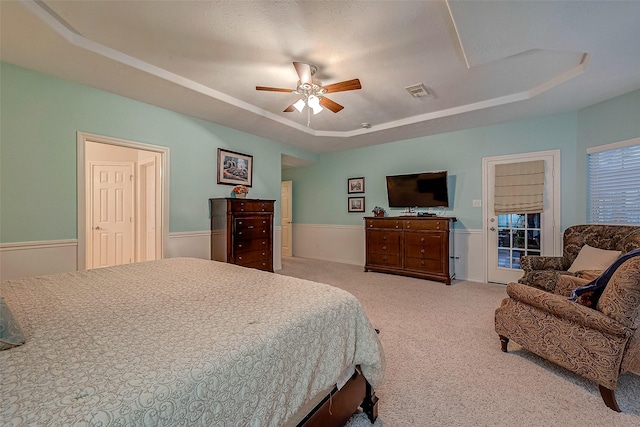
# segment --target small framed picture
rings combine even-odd
[[[365,191],[364,183],[365,179],[364,177],[361,177],[357,178],[349,178],[348,181],[348,194],[359,193],[364,193]]]
[[[349,197],[348,200],[348,212],[364,212],[365,210],[365,198],[363,197]]]
[[[217,183],[228,185],[244,185],[248,187],[252,187],[253,156],[218,148],[217,153]]]

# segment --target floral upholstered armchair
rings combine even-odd
[[[522,256],[520,262],[525,274],[517,282],[536,287],[544,290],[553,291],[560,275],[566,275],[584,278],[591,280],[598,276],[610,262],[606,263],[604,267],[596,265],[592,267],[587,264],[587,268],[581,268],[585,265],[572,268],[581,251],[585,246],[601,250],[619,252],[614,258],[640,247],[640,226],[623,226],[593,224],[589,225],[575,225],[567,228],[563,235],[563,256],[559,257],[541,256]]]
[[[561,276],[553,293],[518,283],[510,283],[507,287],[507,296],[495,313],[495,328],[502,344],[502,350],[506,353],[509,340],[514,341],[526,349],[556,364],[597,383],[605,404],[613,410],[619,411],[614,392],[620,373],[631,372],[640,376],[640,255],[624,260],[620,260],[620,264],[610,277],[594,308],[588,307],[568,299],[574,289],[587,283],[587,280],[565,275]]]

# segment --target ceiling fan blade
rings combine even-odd
[[[291,112],[295,111],[295,109],[294,104],[289,105],[285,110],[282,111],[285,112]]]
[[[341,105],[333,101],[326,97],[322,97],[320,100],[320,105],[330,110],[335,113],[336,113],[345,108]]]
[[[295,91],[296,90],[282,88],[268,87],[260,86],[256,86],[256,90],[266,91],[281,92],[285,92],[290,93]]]
[[[336,92],[354,90],[361,89],[361,85],[359,79],[354,79],[350,80],[324,86],[322,87],[327,90],[327,93],[331,93]]]
[[[311,68],[309,64],[298,62],[293,62],[293,64],[299,77],[301,83],[312,83],[312,77]]]

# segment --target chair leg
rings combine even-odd
[[[607,388],[599,384],[600,393],[603,400],[607,407],[617,412],[621,412],[616,400],[615,391]]]
[[[509,338],[499,335],[500,340],[501,344],[501,348],[503,352],[507,352],[508,342],[509,344]]]

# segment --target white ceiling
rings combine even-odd
[[[640,88],[640,1],[213,1],[4,1],[0,1],[1,60],[317,152],[342,150],[529,117],[578,109]],[[329,94],[330,99],[346,107],[336,114],[326,110],[313,117],[308,128],[306,114],[282,112],[298,98],[295,94],[255,91],[255,85],[295,89],[298,78],[291,61],[311,63],[319,67],[316,76],[326,85],[359,77],[363,89]],[[408,94],[404,87],[424,83],[433,96],[415,99]],[[362,128],[363,123],[371,123],[371,129]]]

